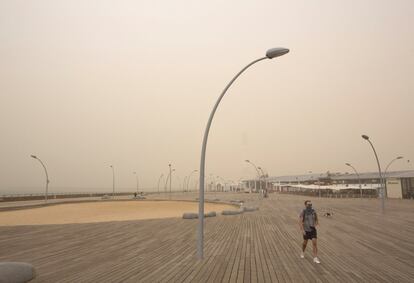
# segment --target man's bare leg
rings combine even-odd
[[[317,257],[318,250],[317,247],[317,240],[315,237],[313,240],[312,238],[313,249],[313,253],[314,257]]]
[[[302,247],[302,250],[304,254],[307,244],[308,240],[304,240]]]
[[[313,240],[312,238],[313,249],[313,253],[314,257],[313,261],[318,264],[320,264],[320,262],[318,258],[317,257],[318,250],[317,247],[317,240],[315,237]]]

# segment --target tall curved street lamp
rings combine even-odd
[[[203,139],[201,152],[200,165],[200,171],[199,182],[200,186],[199,193],[199,225],[198,230],[197,253],[199,260],[203,259],[204,229],[204,188],[205,182],[204,178],[205,172],[205,158],[208,136],[212,121],[219,104],[222,99],[227,91],[236,79],[247,69],[254,64],[260,61],[267,59],[272,59],[283,55],[289,52],[289,49],[283,48],[273,48],[266,51],[266,56],[255,60],[250,63],[237,73],[224,89],[215,104],[209,117],[206,127]]]
[[[188,176],[184,176],[182,184],[182,188],[183,194],[186,190],[186,187],[185,187]]]
[[[237,182],[237,187],[236,191],[240,191],[241,188],[240,187],[241,179],[242,181],[243,177],[240,177]]]
[[[360,176],[356,169],[349,163],[346,163],[344,164],[352,168],[353,170],[356,174],[358,178],[360,191],[360,197],[362,200],[362,188]]]
[[[387,177],[388,168],[389,168],[391,164],[393,164],[396,160],[403,159],[403,156],[399,156],[390,161],[386,167],[385,171],[384,172],[384,179],[385,191],[388,196],[387,185],[387,181],[386,183]]]
[[[138,176],[136,172],[133,172],[133,173],[136,177],[136,183],[137,195],[139,192],[139,181]]]
[[[214,183],[215,179],[214,178],[214,174],[210,173],[210,177],[211,191],[213,191],[214,187]]]
[[[259,183],[260,181],[260,173],[258,168],[254,163],[249,160],[246,160],[244,161],[252,165],[255,169],[259,179]],[[257,192],[257,187],[256,182],[255,180],[254,185],[255,192]]]
[[[383,183],[384,185],[381,169],[380,163],[375,149],[372,143],[367,135],[362,135],[362,138],[368,141],[372,148],[377,162],[379,174],[380,182],[381,201],[381,211],[384,215],[385,211],[385,200],[384,188]]]
[[[115,196],[115,177],[114,166],[112,165],[109,166],[112,168],[113,182],[113,193],[112,195],[114,199]]]
[[[219,182],[220,188],[221,188],[221,192],[224,192],[225,187],[226,189],[227,181],[222,177],[217,175],[216,177],[217,179],[221,179],[222,182]]]
[[[50,181],[48,177],[48,173],[46,167],[42,161],[35,155],[29,155],[33,158],[39,161],[42,166],[44,169],[46,177],[46,181],[45,194],[45,203],[47,203],[48,197],[48,185]]]
[[[189,175],[187,179],[186,189],[188,192],[189,183],[191,179],[193,173],[195,173],[199,171],[197,170],[193,170]]]
[[[160,186],[160,182],[161,180],[164,176],[164,174],[161,174],[158,180],[158,186],[157,184],[158,191],[158,195],[160,192],[159,190]]]
[[[172,178],[172,168],[171,166],[173,165],[169,164],[169,199],[171,199],[171,194]]]
[[[268,180],[267,182],[268,175],[269,174],[265,173],[262,167],[258,167],[258,168],[261,172],[261,175],[264,180],[263,179],[265,187],[264,193],[264,197],[267,198],[268,196]]]
[[[403,159],[405,157],[401,156],[399,156],[390,161],[386,167],[385,171],[384,172],[384,178],[386,178],[386,175],[388,171],[388,169],[392,163],[393,163],[397,160]]]
[[[216,186],[216,182],[214,174],[211,173],[210,175],[211,185],[211,192],[214,192],[214,198],[217,199],[217,195],[216,188],[217,190]]]
[[[172,169],[171,164],[169,164],[169,174],[167,176],[164,188],[164,192],[167,193],[167,185],[169,180],[169,189],[170,193],[169,197],[171,198],[171,182],[172,172],[176,171],[174,170],[176,169]]]

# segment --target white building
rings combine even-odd
[[[293,175],[289,176],[269,177],[267,181],[273,184],[273,188],[278,191],[307,192],[320,193],[318,194],[342,193],[346,192],[354,195],[361,194],[365,196],[370,195],[377,195],[380,187],[380,180],[378,172],[372,172],[356,174],[350,174],[332,173],[328,172],[321,174]],[[407,199],[414,199],[414,170],[408,171],[398,171],[388,172],[383,177],[385,181],[386,195],[388,198]]]

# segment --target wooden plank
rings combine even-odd
[[[220,216],[206,220],[205,233],[205,259],[202,263],[196,259],[196,234],[197,222],[177,218],[82,224],[0,227],[0,261],[24,261],[32,263],[38,271],[38,278],[32,282],[247,282],[397,282],[414,282],[414,221],[413,217],[414,201],[386,201],[386,215],[381,216],[377,200],[311,198],[317,211],[334,211],[333,218],[320,217],[321,224],[318,229],[319,255],[322,263],[318,266],[312,262],[311,245],[307,248],[306,259],[300,259],[301,236],[297,224],[298,212],[302,209],[304,197],[272,194],[269,199],[260,200],[255,194],[217,193],[221,200],[243,199],[246,206],[260,206],[259,211],[233,216]],[[195,198],[195,194],[176,194],[173,198],[186,199]]]

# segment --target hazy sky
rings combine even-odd
[[[209,114],[219,94],[231,78],[250,61],[263,56],[268,48],[280,46],[289,48],[291,52],[283,57],[258,63],[239,78],[223,100],[214,119],[208,143],[206,172],[233,180],[254,177],[254,169],[243,161],[248,159],[265,168],[271,175],[300,174],[308,172],[349,172],[344,163],[348,161],[361,171],[376,171],[376,164],[371,148],[360,136],[363,132],[371,137],[384,167],[394,156],[403,155],[412,162],[397,161],[391,168],[397,170],[414,169],[414,1],[357,0],[249,1],[155,1],[32,1],[0,0],[0,192],[38,190],[44,186],[44,177],[41,166],[28,156],[35,153],[45,162],[49,170],[51,191],[83,190],[89,188],[110,190],[112,183],[111,163],[115,166],[118,187],[132,188],[136,185],[133,171],[137,171],[143,188],[156,187],[160,173],[167,173],[169,161],[176,170],[175,185],[199,165],[202,138]]]

